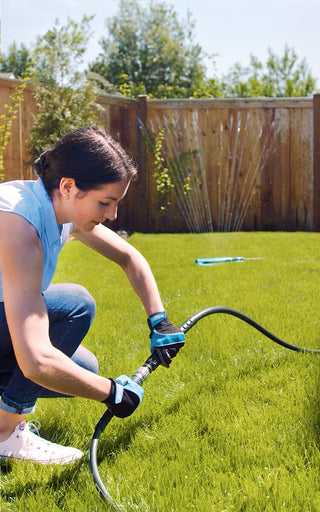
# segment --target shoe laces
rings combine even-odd
[[[46,451],[49,449],[53,452],[55,451],[57,445],[56,444],[45,439],[41,437],[39,431],[41,427],[41,423],[37,420],[32,420],[25,424],[31,434],[35,435],[38,437],[32,439],[32,436],[28,438],[27,437],[28,441],[27,441],[25,446],[27,450],[32,450],[36,442],[37,446],[38,445],[43,447]]]
[[[39,432],[41,427],[41,423],[37,420],[32,420],[27,423],[26,424],[31,432],[39,436],[40,438],[40,432]]]

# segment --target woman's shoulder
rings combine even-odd
[[[21,241],[22,245],[27,241],[30,243],[34,244],[35,242],[39,243],[39,238],[37,234],[37,231],[33,225],[25,218],[21,215],[16,215],[11,212],[7,211],[0,211],[0,238],[1,242],[6,241],[10,241],[11,245],[15,245],[17,240]]]
[[[4,182],[0,184],[0,209],[11,209],[23,202],[30,201],[32,202],[32,198],[34,195],[34,188],[36,181],[30,180],[16,180],[12,181]]]
[[[22,217],[38,229],[42,222],[41,218],[42,206],[35,192],[35,187],[36,181],[27,181],[17,180],[15,181],[0,183],[0,212],[6,212],[10,214],[15,214]]]

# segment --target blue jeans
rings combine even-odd
[[[49,334],[52,344],[68,356],[80,366],[98,374],[98,363],[96,357],[88,350],[80,344],[87,333],[95,315],[96,308],[94,300],[85,288],[79,285],[71,284],[52,284],[43,294],[49,317]],[[1,396],[0,409],[17,414],[29,414],[34,412],[36,400],[40,397],[44,398],[66,396],[46,389],[24,377],[17,363],[14,353],[9,331],[7,325],[3,303],[0,303],[0,392]]]

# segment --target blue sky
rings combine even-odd
[[[216,58],[216,75],[221,76],[237,62],[247,66],[251,54],[266,62],[269,47],[279,56],[282,56],[286,44],[295,49],[300,60],[305,57],[313,75],[317,80],[317,87],[320,88],[320,60],[319,56],[320,40],[319,22],[320,18],[320,0],[166,0],[167,4],[173,5],[180,18],[185,18],[188,9],[190,10],[196,23],[195,32],[195,40],[208,54],[219,54]],[[37,35],[44,33],[53,26],[57,17],[64,24],[68,16],[77,22],[84,14],[95,15],[92,27],[94,34],[87,51],[86,60],[90,63],[100,51],[99,38],[105,34],[105,19],[117,13],[119,0],[1,0],[1,46],[4,54],[11,42],[24,43],[28,46],[34,42]],[[207,63],[209,74],[213,75],[214,71],[209,61]],[[140,0],[140,4],[146,4],[151,0]]]

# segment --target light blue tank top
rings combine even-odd
[[[19,180],[8,182],[0,183],[0,211],[12,212],[26,219],[37,231],[39,237],[42,244],[44,256],[41,291],[45,291],[51,282],[56,269],[59,254],[68,237],[73,227],[72,223],[58,225],[56,219],[53,204],[45,189],[42,181],[40,178],[36,181],[25,181]],[[2,283],[1,268],[0,271],[0,302],[3,301]]]

